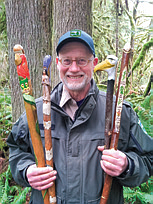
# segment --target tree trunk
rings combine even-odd
[[[60,0],[54,0],[53,3],[53,43],[52,56],[57,56],[56,55],[56,48],[58,41],[59,37],[66,32],[72,29],[80,29],[85,31],[89,34],[91,35],[92,33],[92,0],[64,0],[66,1]],[[59,77],[55,62],[55,57],[54,57],[53,61],[52,70],[52,79],[52,87],[54,87],[59,81]]]
[[[51,53],[51,24],[52,14],[51,9],[52,5],[52,1],[48,0],[28,0],[24,1],[20,0],[5,0],[6,11],[7,23],[8,47],[9,58],[10,78],[10,83],[12,94],[12,112],[13,122],[15,122],[24,110],[23,100],[20,88],[16,71],[16,67],[14,61],[14,57],[13,48],[15,44],[21,44],[23,47],[26,54],[32,82],[33,92],[34,97],[40,97],[42,94],[41,78],[42,74],[43,59],[45,55]]]

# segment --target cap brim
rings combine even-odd
[[[59,44],[56,49],[57,55],[58,55],[60,50],[66,43],[71,42],[80,42],[87,46],[91,52],[93,54],[92,50],[88,44],[89,43],[87,43],[83,40],[77,37],[76,38],[74,37],[70,37],[64,40],[60,43]]]

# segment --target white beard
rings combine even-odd
[[[69,90],[74,91],[79,91],[83,89],[88,85],[86,84],[89,84],[91,80],[92,79],[87,76],[88,75],[83,75],[83,77],[84,77],[82,82],[79,83],[75,82],[69,83],[67,80],[67,76],[64,77],[62,83],[63,81],[63,83]]]

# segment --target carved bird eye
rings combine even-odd
[[[26,81],[25,86],[28,87],[28,83]]]

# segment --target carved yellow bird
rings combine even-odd
[[[96,65],[94,69],[94,73],[97,71],[106,71],[108,74],[108,80],[115,79],[115,69],[117,65],[118,59],[116,56],[112,55],[108,55],[106,59],[97,65]]]

